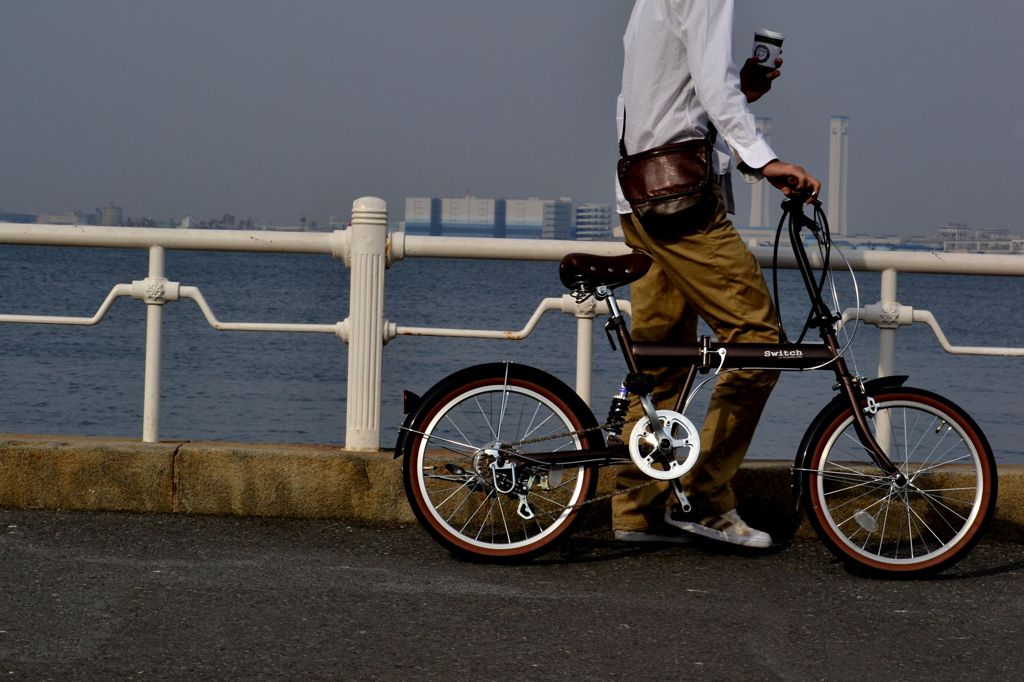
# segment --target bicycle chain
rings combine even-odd
[[[567,506],[563,508],[573,510],[578,509],[590,504],[609,499],[616,496],[625,494],[659,483],[665,483],[665,481],[661,481],[657,479],[652,479],[648,481],[629,488],[619,490],[615,490],[609,493],[603,494],[573,505]]]
[[[573,510],[620,495],[626,494],[664,481],[652,479],[638,485],[597,496],[574,505],[570,505],[563,508]],[[525,440],[514,443],[515,447],[541,442],[606,430],[608,423],[599,426]],[[528,455],[515,453],[520,457],[530,460]],[[509,445],[514,445],[508,443],[502,450]]]

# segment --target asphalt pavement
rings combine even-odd
[[[936,578],[924,581],[873,580],[849,574],[817,541],[801,539],[772,551],[756,554],[722,551],[710,545],[671,547],[623,545],[597,524],[542,558],[523,566],[480,565],[453,559],[417,527],[378,529],[340,521],[103,513],[0,510],[0,678],[16,680],[117,679],[405,679],[540,680],[553,679],[868,680],[1022,679],[1024,657],[1017,628],[1024,617],[1024,544],[981,543],[966,560]]]

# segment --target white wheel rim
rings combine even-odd
[[[844,528],[856,514],[837,520],[831,507],[821,502],[829,495],[824,486],[830,474],[822,469],[830,463],[829,458],[835,453],[837,440],[851,430],[852,416],[845,420],[833,433],[825,447],[825,453],[813,474],[816,478],[814,487],[822,515],[832,534],[854,553],[871,561],[897,566],[918,564],[930,561],[947,552],[951,546],[957,545],[973,527],[981,510],[981,503],[984,490],[980,453],[959,424],[946,418],[942,412],[930,405],[915,400],[893,400],[878,404],[878,411],[893,412],[902,408],[911,408],[915,411],[927,413],[950,429],[969,452],[971,468],[965,472],[974,476],[974,495],[970,502],[970,509],[958,532],[949,539],[942,542],[937,549],[917,554],[912,551],[912,556],[905,558],[890,557],[865,549],[868,543],[860,544],[852,541],[850,535]],[[911,440],[901,446],[907,449],[902,458],[894,457],[894,463],[902,468],[918,462],[911,459],[909,449],[913,444]],[[910,472],[911,484],[920,474],[929,470],[927,458],[922,468]],[[912,518],[912,509],[905,504],[908,515]],[[864,531],[871,537],[871,532],[865,523]],[[935,496],[943,491],[926,491]],[[887,478],[879,474],[877,482]],[[867,485],[871,482],[866,479],[863,485]],[[937,464],[930,469],[939,468]],[[924,429],[923,425],[915,428]],[[926,498],[928,494],[920,493]]]
[[[422,437],[417,452],[417,462],[416,481],[420,494],[427,503],[426,508],[431,517],[451,535],[470,545],[484,549],[492,549],[513,550],[534,545],[546,538],[561,527],[578,502],[583,491],[584,475],[582,468],[576,478],[575,485],[565,509],[542,531],[521,540],[505,543],[485,542],[466,535],[440,515],[432,501],[426,484],[422,462],[425,449],[427,445],[427,438]],[[547,398],[534,391],[520,386],[497,384],[488,384],[464,393],[460,393],[441,407],[424,430],[425,433],[432,433],[441,419],[447,416],[452,407],[479,395],[506,390],[511,393],[535,400],[548,408],[560,421],[568,431],[574,430],[566,413]],[[575,434],[570,439],[576,450],[580,448],[579,436]]]

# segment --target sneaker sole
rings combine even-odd
[[[660,535],[639,531],[614,531],[614,539],[621,542],[644,543],[677,544],[692,544],[693,539],[685,535],[670,536]]]
[[[690,533],[718,541],[740,546],[755,548],[770,548],[772,544],[771,538],[748,537],[729,535],[723,531],[719,531],[693,522],[667,521],[673,526]]]

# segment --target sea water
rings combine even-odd
[[[344,442],[347,348],[335,335],[215,331],[192,302],[185,300],[165,305],[159,437],[166,439],[340,444]],[[94,327],[0,324],[0,432],[141,437],[146,311],[142,302],[120,298],[103,321]],[[562,296],[556,263],[412,259],[396,263],[386,274],[384,318],[401,326],[520,330],[543,298]],[[345,318],[348,308],[348,273],[342,264],[325,256],[168,251],[167,278],[200,289],[220,320],[230,322],[333,323]],[[508,360],[540,367],[573,386],[575,379],[576,322],[570,315],[549,312],[524,342],[401,336],[384,346],[381,446],[391,447],[402,419],[402,389],[421,393],[450,372],[472,364]],[[956,356],[943,352],[928,327],[917,325],[897,331],[896,374],[910,374],[909,384],[945,394],[970,412],[986,432],[999,461],[1024,463],[1024,444],[1020,430],[1024,407],[1018,393],[1024,358]],[[135,250],[5,246],[0,247],[0,313],[92,316],[113,285],[146,278],[147,253]],[[953,345],[1024,347],[1024,278],[902,274],[897,297],[902,304],[932,311]],[[833,374],[826,372],[785,372],[767,406],[749,456],[755,458],[790,458],[811,418],[832,396]],[[612,351],[599,324],[595,327],[592,403],[599,422],[605,419],[609,399],[625,375],[621,355]],[[797,334],[808,308],[797,273],[785,270],[779,274],[783,317],[791,338]],[[878,330],[861,324],[846,357],[867,378],[877,374]],[[856,275],[862,305],[879,300],[879,276],[873,272]],[[855,290],[848,274],[838,278],[841,308],[856,306]],[[704,389],[687,414],[699,423],[710,385]]]

